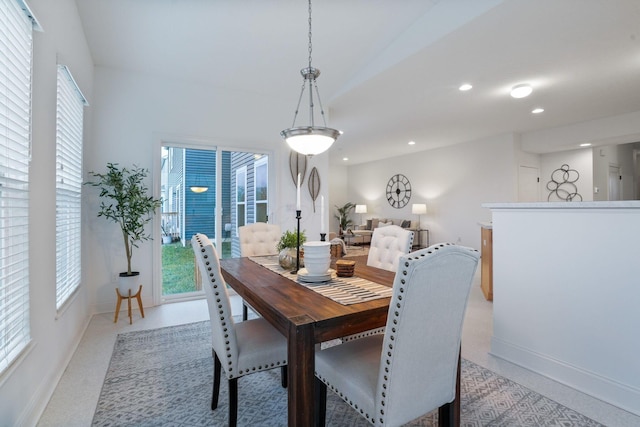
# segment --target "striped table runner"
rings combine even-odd
[[[279,264],[277,255],[270,256],[250,257],[250,260],[301,285],[343,305],[347,305],[359,303],[387,297],[391,297],[393,292],[392,288],[358,277],[337,277],[334,272],[330,281],[315,283],[308,283],[292,278],[294,277],[288,270],[284,270]]]

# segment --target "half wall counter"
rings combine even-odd
[[[640,416],[640,264],[640,201],[614,202],[489,203],[482,206],[492,210],[493,254],[493,335],[491,345],[491,353]]]

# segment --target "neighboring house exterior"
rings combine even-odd
[[[231,256],[240,256],[237,228],[248,223],[268,221],[268,156],[245,152],[221,151],[221,184],[216,186],[216,151],[168,147],[162,166],[163,230],[181,241],[183,245],[188,243],[193,234],[202,233],[214,238],[216,234],[216,206],[217,192],[221,191],[221,237],[223,242],[231,242]]]

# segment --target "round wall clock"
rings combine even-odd
[[[392,207],[399,209],[407,205],[411,197],[411,185],[407,177],[401,174],[396,174],[389,179],[386,190],[387,200]]]

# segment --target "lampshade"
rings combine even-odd
[[[296,127],[288,129],[282,131],[281,134],[291,149],[304,155],[312,155],[319,154],[329,149],[340,133],[332,128],[318,127]]]
[[[412,214],[420,215],[425,214],[427,213],[427,209],[426,204],[413,204],[412,207]]]
[[[364,204],[360,204],[355,206],[355,213],[364,214],[362,213],[367,213],[367,206]]]

